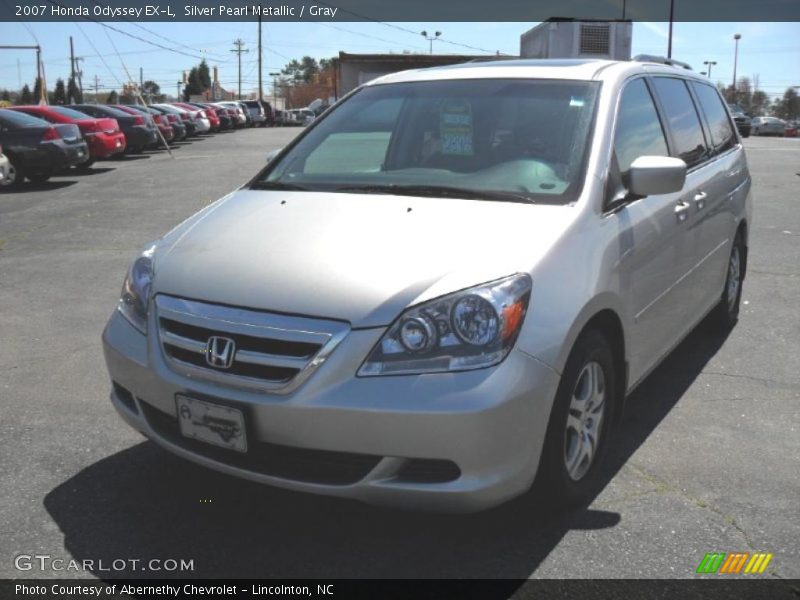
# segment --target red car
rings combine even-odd
[[[70,124],[77,125],[88,145],[90,157],[88,164],[98,159],[108,158],[124,152],[126,145],[125,135],[121,131],[116,120],[112,118],[92,118],[81,112],[61,106],[34,105],[9,107],[10,109],[41,118],[51,123]]]

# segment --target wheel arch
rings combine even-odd
[[[569,336],[564,345],[558,367],[561,373],[571,352],[580,337],[590,330],[597,330],[606,338],[610,345],[615,359],[615,377],[617,384],[616,408],[614,417],[615,421],[622,415],[628,384],[628,362],[629,342],[623,318],[619,299],[610,295],[604,295],[596,298],[586,306],[574,323]]]

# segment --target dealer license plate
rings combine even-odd
[[[247,447],[245,420],[242,411],[225,406],[187,397],[182,395],[176,395],[176,403],[180,430],[183,436],[239,452],[247,452]]]

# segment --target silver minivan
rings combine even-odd
[[[627,396],[707,314],[725,329],[736,323],[747,258],[751,182],[741,141],[719,91],[691,71],[655,62],[579,60],[514,60],[400,72],[369,82],[336,104],[274,156],[252,180],[147,245],[129,268],[118,305],[103,334],[113,404],[125,421],[171,453],[224,473],[288,489],[427,510],[474,511],[502,503],[531,489],[566,503],[584,503],[603,484],[598,469]]]

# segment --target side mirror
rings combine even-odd
[[[641,156],[634,160],[630,166],[628,191],[631,195],[639,197],[677,192],[683,189],[686,177],[687,165],[683,160],[677,158],[657,156]]]
[[[266,162],[267,164],[271,162],[272,162],[283,149],[284,148],[278,148],[268,153],[266,157]]]

